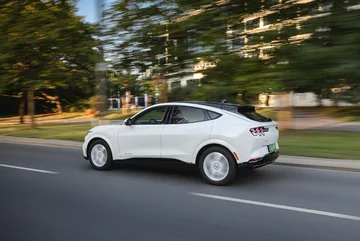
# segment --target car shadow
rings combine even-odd
[[[148,176],[170,180],[179,180],[184,181],[184,180],[196,183],[205,183],[202,179],[196,165],[190,164],[175,160],[142,159],[132,159],[130,160],[118,161],[114,163],[113,167],[110,172],[119,172],[129,174],[133,174],[143,176]],[[230,186],[255,185],[270,181],[274,176],[262,168],[253,170],[254,169],[239,168],[237,177],[235,181]]]
[[[195,165],[185,163],[180,161],[172,160],[145,159],[132,159],[130,160],[118,161],[114,163],[112,171],[118,171],[124,173],[150,176],[148,175],[155,176],[161,178],[174,179],[183,178],[197,180],[201,180],[200,174],[197,169]]]

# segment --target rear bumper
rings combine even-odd
[[[256,161],[250,160],[246,162],[242,163],[241,163],[237,166],[242,167],[251,167],[255,168],[267,165],[274,162],[279,156],[279,150],[275,151],[277,152],[273,152],[266,155],[261,159]]]

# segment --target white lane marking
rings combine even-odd
[[[253,205],[269,207],[274,208],[287,210],[300,212],[314,214],[325,216],[333,217],[351,220],[360,221],[360,217],[336,213],[329,212],[310,209],[295,207],[291,206],[281,205],[263,202],[241,199],[228,197],[215,195],[199,193],[193,192],[191,192],[188,194],[198,196],[215,199],[228,201],[242,203]]]
[[[37,169],[30,168],[17,166],[2,164],[0,164],[1,167],[5,167],[10,168],[23,170],[37,172],[41,173],[54,174],[58,174],[57,172],[49,171],[45,170]]]

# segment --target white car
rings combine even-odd
[[[184,162],[197,165],[203,178],[212,185],[225,185],[231,183],[236,178],[238,167],[249,166],[255,168],[271,163],[277,159],[279,152],[277,123],[257,113],[253,106],[240,106],[221,103],[193,102],[175,102],[158,104],[145,109],[127,120],[121,125],[107,125],[94,127],[87,133],[83,146],[83,156],[89,160],[92,167],[98,170],[102,170],[110,168],[114,161],[136,158],[153,158],[174,159]]]

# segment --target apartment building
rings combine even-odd
[[[270,41],[263,39],[262,33],[264,34],[269,31],[281,31],[282,28],[291,26],[301,31],[301,23],[311,18],[323,16],[328,13],[322,13],[332,6],[323,6],[314,0],[273,0],[269,8],[269,1],[267,1],[267,9],[264,5],[261,10],[252,14],[245,15],[237,22],[232,24],[228,24],[224,31],[227,37],[228,51],[234,53],[234,52],[244,57],[256,57],[264,59],[271,58],[271,51],[282,43],[282,39],[273,39]],[[207,62],[198,57],[195,61],[190,61],[181,71],[175,72],[169,72],[164,75],[167,79],[169,86],[169,90],[181,86],[185,86],[191,83],[198,83],[204,75],[200,72],[208,68],[215,67],[214,63]],[[166,32],[161,38],[164,40],[164,53],[158,55],[155,67],[164,67],[178,64],[179,57],[171,53],[168,44],[171,43],[175,45],[180,44],[189,44],[188,51],[199,54],[207,52],[206,47],[194,47],[191,43],[196,40],[191,38],[188,33],[184,34]],[[295,34],[286,41],[296,44],[303,41],[311,36],[308,32],[301,34]],[[174,21],[179,22],[197,15],[203,13],[206,9],[197,9],[178,18]],[[306,3],[308,7],[313,7],[312,15],[303,13],[301,9]],[[283,14],[284,10],[292,8],[293,14],[285,16]],[[216,1],[216,6],[220,6],[229,2],[228,0]]]

